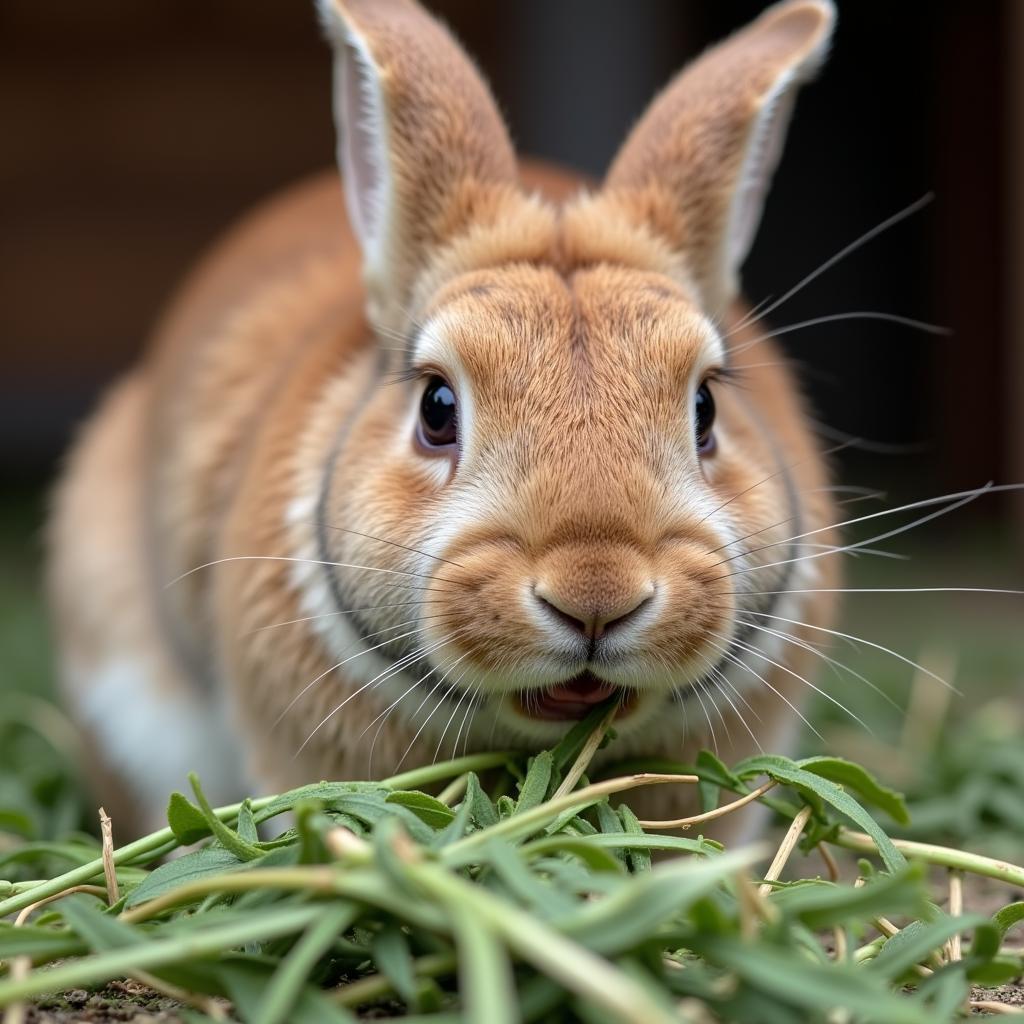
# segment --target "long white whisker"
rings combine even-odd
[[[322,719],[306,738],[296,752],[296,757],[302,752],[320,729],[354,698],[384,679],[396,674],[415,661],[443,647],[461,631],[456,630],[434,645],[418,649],[405,656],[366,683],[362,685],[342,701],[327,715]]]
[[[889,228],[910,217],[932,201],[934,194],[928,191],[924,196],[892,215],[851,242],[808,274],[776,300],[772,301],[767,307],[760,311],[754,319],[760,319],[769,315],[829,269]],[[728,333],[732,334],[751,319],[749,315]]]
[[[786,464],[767,476],[738,492],[700,519],[698,525],[704,522],[720,512],[734,501],[761,486],[765,483],[808,461],[813,458],[819,457],[823,458],[841,451],[851,446],[852,440],[838,445],[819,454],[809,455],[802,459]]]
[[[362,731],[359,738],[361,739],[371,727],[379,721],[386,718],[391,711],[410,693],[422,684],[435,672],[443,666],[433,666],[422,676],[416,681],[383,711],[378,714]],[[454,664],[456,664],[467,656],[468,652],[460,657]]]
[[[403,602],[381,604],[344,609],[339,609],[329,612],[295,618],[262,626],[246,632],[243,636],[250,636],[260,632],[285,626],[296,624],[342,615],[372,610],[390,609],[441,603],[429,600],[414,600]]]
[[[860,643],[889,655],[901,661],[933,679],[957,695],[962,696],[959,690],[949,682],[915,661],[889,648],[870,640],[830,628],[816,625],[764,612],[747,611],[743,614],[778,621],[824,633],[856,643]]]
[[[446,734],[454,718],[466,697],[471,695],[469,689],[464,689],[461,693],[449,718],[446,723],[439,740],[431,764],[436,763],[438,757]]]
[[[977,593],[997,595],[1024,596],[1024,590],[1003,588],[967,587],[909,587],[903,588],[892,587],[888,588],[813,588],[765,591],[746,591],[743,596],[759,596],[826,593],[859,594],[900,594],[923,593]]]
[[[959,499],[968,499],[959,504],[965,504],[981,495],[1023,489],[1024,484],[995,485],[990,482],[982,487],[917,501],[894,508],[881,510],[841,522],[831,524],[790,537],[778,542],[767,544],[762,547],[751,549],[748,553],[786,544],[825,532],[836,530],[881,517],[950,502],[955,502]],[[859,543],[872,543],[880,538],[874,537]],[[955,505],[938,514],[950,511],[959,506]]]
[[[372,765],[374,752],[377,740],[389,716],[405,698],[411,692],[426,681],[430,675],[437,671],[440,666],[432,666],[429,670],[406,690],[370,723],[366,727],[360,735],[360,740],[372,725],[379,720],[379,723],[372,739],[368,759],[368,777],[373,778]],[[461,656],[446,669],[441,679],[456,665],[467,656],[468,652]]]
[[[377,542],[382,543],[444,563],[460,568],[466,568],[459,563],[424,551],[419,549],[377,536],[333,525],[323,521],[317,521],[319,525],[334,531],[347,533]]]
[[[718,688],[728,702],[733,711],[759,751],[763,753],[763,749],[759,741],[747,722],[744,715],[736,705],[723,685],[733,692],[754,714],[759,722],[760,718],[746,699],[733,686],[726,676],[717,666],[712,664],[710,668],[712,675],[717,681]]]
[[[747,567],[717,578],[719,579],[788,564],[811,560],[833,554],[859,550],[870,544],[880,542],[915,528],[951,512],[975,500],[992,487],[989,485],[935,511],[918,518],[909,523],[858,542],[837,547],[832,550],[812,553],[792,558]],[[779,545],[768,544],[745,553],[749,555],[754,552]],[[821,531],[813,531],[790,539],[794,541]],[[721,561],[728,562],[741,555],[736,555]],[[879,512],[863,518],[872,518],[880,514]]]
[[[483,696],[483,691],[478,691],[473,693],[468,703],[459,728],[452,746],[452,758],[458,757],[458,746],[471,712],[477,705],[478,699],[482,700]],[[467,732],[467,742],[468,740],[468,730]]]
[[[819,731],[815,728],[801,711],[780,691],[775,687],[762,675],[726,648],[709,639],[710,644],[721,652],[725,658],[755,677],[784,702],[800,719],[809,730],[824,743],[824,738]],[[720,633],[716,632],[713,634],[727,643],[732,643],[729,639]]]
[[[281,713],[275,721],[272,728],[276,727],[291,710],[298,701],[317,683],[337,669],[363,655],[372,652],[397,641],[416,634],[422,632],[423,628],[418,628],[388,639],[348,657],[331,666],[316,677],[301,690]],[[398,627],[387,627],[359,639],[367,639],[371,637]],[[355,644],[350,644],[345,650],[349,649]]]
[[[325,566],[377,572],[394,575],[442,581],[462,586],[470,586],[466,582],[453,580],[449,578],[407,571],[324,560],[288,556],[247,555],[225,557],[201,564],[183,573],[164,586],[170,587],[198,571],[221,564],[240,561],[276,561],[280,562],[313,564]]]
[[[785,665],[770,658],[759,648],[734,637],[732,643],[753,655],[760,658],[808,686],[817,693],[829,701],[857,722],[872,736],[873,732],[866,722],[831,695]]]
[[[835,669],[843,670],[865,684],[899,712],[903,710],[893,698],[869,679],[849,666],[826,654],[813,644],[780,630],[777,630],[748,621],[743,621],[747,627],[776,637],[816,655]]]
[[[396,765],[393,774],[397,773],[431,719],[443,702],[443,695],[437,701],[432,709],[417,730],[402,756]],[[423,707],[426,702],[440,687],[447,675],[442,677],[434,685],[413,714],[409,720],[413,720]],[[468,665],[449,686],[449,692],[457,688],[462,679],[470,669]]]
[[[951,332],[944,327],[902,315],[878,311],[849,311],[815,317],[772,330],[745,342],[732,350],[733,354],[739,354],[754,346],[767,340],[776,338],[786,334],[829,323],[856,320],[883,321],[913,328],[934,335],[947,335]]]

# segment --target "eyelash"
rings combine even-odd
[[[734,367],[725,366],[713,368],[705,372],[701,383],[712,383],[739,386],[743,383],[745,376],[744,372],[740,369]]]

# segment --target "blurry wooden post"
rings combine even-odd
[[[1006,176],[1008,225],[1006,240],[1005,274],[1007,370],[1003,397],[1006,404],[1007,444],[1006,481],[1024,483],[1024,4],[1010,1],[1007,5],[1009,27],[1005,57],[1007,94],[1006,113],[1007,121],[1006,130],[1008,163]],[[1011,503],[1012,527],[1020,556],[1024,560],[1024,492],[1015,495]]]

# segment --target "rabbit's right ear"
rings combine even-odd
[[[778,162],[798,86],[812,76],[825,57],[835,18],[833,0],[786,0],[768,9],[753,23],[703,54],[666,87],[631,133],[606,177],[606,187],[624,200],[632,218],[669,243],[680,256],[707,312],[720,315],[738,291],[738,271],[752,242],[771,177]]]
[[[317,0],[319,11],[335,53],[333,102],[338,139],[338,158],[350,222],[362,248],[371,319],[384,323],[401,321],[415,278],[435,249],[487,215],[497,187],[506,187],[516,182],[516,162],[512,146],[486,84],[450,34],[412,0]]]

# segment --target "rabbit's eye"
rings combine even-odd
[[[708,385],[705,381],[696,392],[694,410],[695,426],[698,454],[707,455],[714,449],[714,439],[713,428],[715,417],[715,403]]]
[[[457,440],[457,406],[454,391],[441,376],[430,376],[422,398],[420,408],[419,432],[422,443],[429,448],[439,448],[454,445]]]

